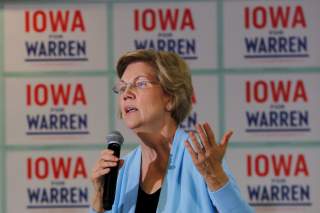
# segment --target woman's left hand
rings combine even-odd
[[[224,155],[225,155],[229,140],[233,132],[229,131],[225,133],[219,145],[218,143],[217,145],[214,134],[211,128],[207,122],[203,124],[197,124],[196,127],[198,133],[200,137],[201,143],[197,139],[194,132],[190,132],[189,136],[193,143],[193,147],[190,145],[189,140],[185,141],[185,145],[189,152],[192,158],[193,162],[200,173],[204,178],[207,184],[211,191],[215,191],[225,185],[228,181],[228,177],[223,169],[222,162]]]

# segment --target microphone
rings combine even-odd
[[[106,210],[111,210],[114,202],[116,186],[117,179],[119,167],[119,163],[116,167],[110,167],[110,172],[104,176],[104,186],[102,202],[103,202],[103,208]],[[120,157],[120,152],[121,146],[124,140],[124,139],[120,132],[116,131],[114,131],[107,135],[108,150],[109,149],[114,151],[114,156],[119,157]]]

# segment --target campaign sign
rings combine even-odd
[[[175,52],[186,59],[191,68],[206,69],[213,69],[217,67],[217,15],[216,2],[187,2],[179,3],[165,2],[159,3],[123,3],[114,5],[114,30],[115,64],[118,57],[130,50],[143,49],[154,49]]]
[[[34,78],[7,78],[5,82],[6,138],[6,144],[21,144],[25,145],[34,144],[41,145],[45,144],[78,143],[86,144],[104,141],[108,128],[108,104],[107,100],[108,88],[107,78],[103,77],[52,77],[46,78],[42,77]]]
[[[186,131],[195,131],[195,125],[198,123],[208,122],[211,126],[218,139],[219,137],[219,117],[218,110],[219,112],[218,89],[218,80],[216,76],[210,75],[202,75],[200,76],[194,76],[192,77],[194,92],[192,99],[192,109],[188,116],[185,119],[185,120],[178,126]],[[125,124],[123,119],[119,119],[116,115],[116,128],[122,132],[126,142],[133,143],[137,143],[138,139],[132,130],[128,129]],[[135,113],[139,114],[139,110]],[[119,106],[117,104],[116,108]],[[152,107],[152,105],[149,106]]]
[[[66,70],[70,71],[75,70],[106,70],[107,66],[106,62],[107,38],[106,27],[107,23],[106,14],[106,5],[101,3],[87,4],[80,3],[74,4],[43,4],[5,4],[4,11],[4,67],[5,71],[41,71]]]
[[[54,212],[87,212],[92,198],[92,187],[90,177],[93,166],[99,155],[100,151],[42,151],[36,151],[28,151],[8,152],[6,159],[6,184],[7,212],[23,212],[27,213]]]
[[[271,147],[269,148],[251,148],[250,150],[241,148],[237,149],[229,149],[227,152],[227,160],[228,164],[236,178],[242,194],[250,205],[258,212],[283,213],[317,213],[320,208],[319,200],[320,192],[319,177],[320,179],[320,171],[318,166],[320,162],[319,148],[287,147]]]
[[[320,30],[320,16],[317,14],[320,7],[319,1],[315,0],[307,1],[228,1],[224,2],[224,37],[225,67],[229,68],[250,67],[293,67],[320,66],[319,59],[320,51],[319,44]]]
[[[319,112],[320,100],[319,94],[320,86],[320,74],[311,74],[306,73],[302,74],[274,74],[264,75],[260,74],[252,75],[230,75],[226,76],[225,89],[225,108],[226,126],[235,130],[237,135],[236,140],[245,142],[252,141],[256,142],[275,141],[317,141],[320,137],[320,110]]]

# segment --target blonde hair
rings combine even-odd
[[[121,78],[125,71],[128,65],[135,62],[143,62],[151,66],[155,72],[165,93],[172,97],[173,105],[171,111],[171,115],[178,125],[186,118],[186,117],[190,112],[192,108],[192,100],[193,90],[191,76],[188,66],[184,60],[178,55],[176,53],[164,51],[158,51],[150,49],[146,50],[141,49],[141,50],[132,51],[127,53],[120,57],[118,61],[116,66],[118,77]]]

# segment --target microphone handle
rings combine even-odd
[[[114,201],[115,195],[116,185],[119,167],[119,163],[118,165],[114,167],[110,167],[110,171],[109,173],[105,175],[104,180],[103,200],[103,206],[105,210],[111,210]],[[107,148],[114,151],[114,156],[118,157],[119,159],[120,155],[120,145],[117,143],[110,143]]]

